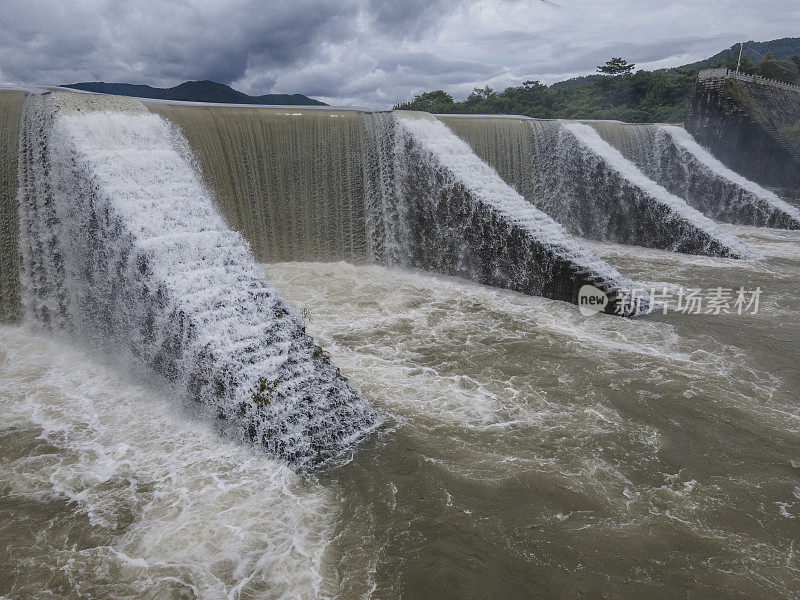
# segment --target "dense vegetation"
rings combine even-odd
[[[397,109],[418,110],[436,113],[514,114],[542,118],[616,119],[631,122],[678,122],[683,120],[687,99],[695,86],[697,71],[670,72],[641,70],[635,73],[608,75],[573,86],[555,88],[546,86],[537,81],[526,81],[522,85],[508,88],[501,92],[496,92],[490,88],[476,89],[463,101],[454,101],[451,95],[441,90],[420,94],[413,101],[396,106]]]
[[[743,54],[756,62],[763,60],[768,53],[780,60],[791,60],[793,56],[800,55],[800,37],[784,38],[761,42],[752,41],[744,42],[743,47]],[[731,56],[738,58],[740,45],[738,43],[704,60],[682,66],[681,68],[689,68],[696,69],[705,68],[722,60],[726,60]]]
[[[541,118],[616,119],[629,122],[680,122],[684,120],[687,105],[697,79],[698,67],[693,67],[656,71],[640,70],[634,73],[634,65],[620,58],[614,58],[598,68],[599,74],[566,81],[548,87],[537,81],[531,81],[497,92],[488,87],[482,89],[476,88],[464,101],[455,101],[451,95],[442,90],[426,92],[415,97],[413,101],[397,105],[396,109],[418,110],[436,113],[515,114]],[[768,52],[758,63],[747,56],[747,44],[740,69],[746,73],[754,73],[767,78],[800,84],[800,56],[795,54],[791,60],[777,60]],[[696,65],[704,67],[736,67],[738,59],[738,47],[711,58]],[[785,40],[776,40],[782,43],[781,49],[785,50]]]
[[[768,79],[772,79],[795,85],[800,85],[800,56],[794,55],[791,60],[781,60],[775,59],[770,52],[758,63],[752,62],[747,55],[742,55],[741,64],[738,64],[738,54],[731,52],[726,57],[710,63],[710,67],[726,67],[734,71],[738,67],[740,71],[746,74],[754,74]]]

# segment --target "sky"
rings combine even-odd
[[[550,83],[590,72],[613,56],[620,56],[646,69],[676,66],[707,57],[739,41],[764,40],[800,35],[800,2],[796,0],[605,0],[554,0],[559,6],[540,0],[276,0],[1,0],[0,5],[0,83],[54,85],[87,81],[144,83],[165,88],[189,80],[211,79],[255,95],[266,93],[303,93],[331,104],[387,108],[426,90],[443,89],[462,100],[474,87],[501,89],[530,79]]]

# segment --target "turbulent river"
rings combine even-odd
[[[299,475],[254,449],[234,442],[194,406],[176,404],[170,387],[107,357],[25,327],[0,327],[0,592],[11,598],[569,598],[797,598],[800,593],[800,283],[800,233],[737,226],[734,232],[767,257],[759,262],[702,257],[589,241],[591,249],[632,279],[654,285],[763,288],[758,315],[655,315],[633,321],[605,315],[582,317],[575,306],[415,271],[335,263],[279,263],[263,267],[332,359],[385,417],[384,429],[340,465],[316,475]]]

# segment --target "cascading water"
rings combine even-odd
[[[25,98],[25,92],[17,90],[0,90],[0,322],[17,322],[21,316],[20,288],[19,284],[18,217],[16,207],[18,154],[20,117]]]
[[[180,127],[202,165],[202,171],[228,221],[249,240],[258,259],[267,262],[282,260],[346,260],[350,262],[391,262],[434,268],[432,255],[444,263],[452,260],[441,256],[448,243],[446,226],[435,229],[421,246],[416,244],[422,240],[404,239],[404,246],[399,245],[397,224],[406,218],[398,213],[406,204],[396,198],[414,197],[422,205],[434,206],[438,200],[433,188],[415,184],[397,193],[393,161],[380,159],[394,154],[394,136],[385,134],[385,124],[393,120],[377,115],[364,114],[354,110],[324,109],[317,110],[199,106],[188,104],[150,103],[147,108],[167,118]],[[507,274],[499,278],[485,275],[496,267],[496,257],[474,255],[470,267],[451,270],[465,277],[536,293],[554,283],[530,285],[527,281],[538,267],[530,265],[540,257],[521,257],[521,264],[506,265]],[[565,288],[553,296],[574,301],[575,294],[571,274],[542,277]],[[486,225],[481,235],[493,244],[507,244],[504,231]],[[408,162],[404,172],[425,168]],[[399,255],[406,257],[415,252],[416,260],[397,261]],[[552,269],[545,264],[543,273]],[[566,246],[576,244],[567,239]]]
[[[21,273],[27,317],[53,330],[64,330],[106,348],[117,347],[166,378],[188,396],[209,406],[222,418],[241,427],[245,436],[300,469],[312,468],[340,454],[375,426],[377,419],[369,405],[329,361],[254,262],[243,238],[226,227],[192,165],[188,145],[174,129],[135,100],[50,93],[30,96],[25,105],[22,130],[19,192]]]
[[[530,121],[534,131],[536,187],[537,195],[547,207],[546,211],[558,215],[557,220],[570,224],[575,233],[605,240],[689,253],[741,258],[753,255],[752,251],[732,234],[647,177],[618,151],[600,137],[595,130],[585,124],[548,121]]]
[[[624,294],[637,287],[608,265],[594,256],[552,219],[534,207],[503,181],[493,169],[479,159],[466,144],[440,122],[425,114],[396,112],[373,115],[369,131],[371,164],[369,210],[375,224],[376,254],[386,264],[398,264],[461,277],[493,286],[574,302],[582,284],[592,284],[611,295],[607,311],[618,310]]]
[[[468,142],[479,156],[497,168],[501,175],[528,199],[574,234],[604,240],[690,253],[737,257],[753,256],[753,252],[733,235],[648,178],[609,144],[604,142],[590,127],[551,120],[486,118],[442,116],[442,120]]]
[[[730,170],[704,148],[682,127],[658,124],[631,124],[612,121],[587,121],[604,139],[620,151],[627,159],[632,161],[649,177],[663,186],[670,192],[683,198],[691,205],[713,219],[736,224],[793,229],[800,229],[800,210],[781,199],[774,193]]]
[[[434,268],[513,287],[545,273],[547,256],[575,258],[573,270],[604,264],[582,248],[586,246],[647,286],[754,287],[764,290],[760,311],[658,315],[655,319],[584,318],[572,306],[445,277],[382,266],[292,262],[263,267],[288,301],[311,311],[310,329],[393,425],[379,443],[321,477],[298,474],[252,447],[222,439],[216,423],[177,410],[171,390],[126,373],[76,346],[23,327],[0,326],[0,596],[7,598],[276,598],[531,598],[761,598],[796,600],[800,587],[797,545],[800,514],[799,310],[800,232],[736,226],[734,231],[764,254],[763,262],[733,261],[598,242],[578,243],[504,184],[446,129],[409,114],[363,116],[366,147],[363,246],[374,260]],[[265,412],[280,399],[252,386],[258,377],[308,368],[346,399],[349,393],[254,264],[242,240],[224,226],[192,166],[186,143],[176,131],[133,101],[50,95],[32,98],[26,110],[20,194],[26,305],[31,314],[48,314],[49,328],[95,339],[102,347],[121,346],[189,390],[189,377],[245,381]],[[260,164],[244,133],[216,156],[224,162],[239,143],[251,170]],[[303,252],[324,247],[279,238],[296,232],[275,229],[282,247]],[[314,174],[300,172],[285,191],[303,195]],[[241,218],[270,218],[264,203]],[[364,431],[346,420],[335,435]],[[524,166],[514,155],[504,163],[511,172]],[[518,136],[517,156],[534,138]],[[228,417],[248,427],[243,414]],[[227,108],[207,111],[215,119]]]
[[[361,112],[350,110],[294,108],[290,109],[205,106],[186,103],[154,103],[147,103],[149,109],[179,126],[200,164],[202,173],[228,223],[248,240],[257,260],[264,262],[307,260],[364,262],[368,260],[364,206],[364,132]]]

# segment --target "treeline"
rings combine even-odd
[[[463,101],[455,101],[451,95],[441,89],[417,95],[412,101],[396,105],[395,109],[424,111],[434,113],[475,114],[513,114],[539,118],[583,119],[614,119],[629,122],[682,122],[697,79],[697,69],[677,69],[669,71],[633,71],[635,65],[620,58],[613,58],[597,70],[604,75],[570,87],[549,87],[537,81],[531,81],[497,92],[489,87],[477,88]],[[768,55],[759,65],[743,58],[742,71],[795,84],[800,66],[800,61],[778,61]],[[736,67],[738,55],[723,60],[714,66]],[[795,79],[787,81],[793,73]]]
[[[686,109],[686,101],[694,87],[697,77],[696,71],[673,73],[662,71],[654,72],[641,70],[632,74],[610,75],[566,88],[554,89],[535,81],[527,81],[520,85],[496,92],[489,87],[475,89],[464,101],[455,101],[451,95],[442,90],[426,92],[415,97],[413,101],[397,105],[396,109],[425,111],[434,113],[479,114],[515,114],[538,118],[615,119],[630,122],[682,122]]]

